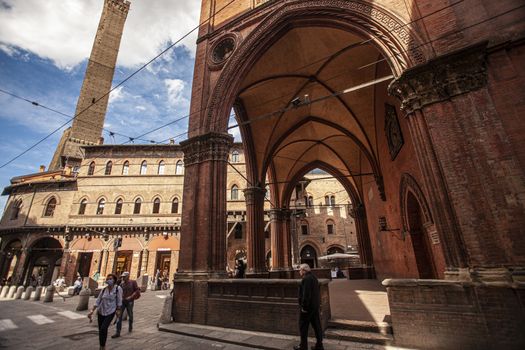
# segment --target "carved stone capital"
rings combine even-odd
[[[246,202],[246,205],[252,205],[256,203],[257,201],[262,202],[264,201],[265,193],[266,195],[266,190],[265,188],[257,187],[249,187],[243,190],[243,191]]]
[[[391,82],[388,89],[390,94],[402,101],[401,109],[409,114],[426,106],[447,100],[456,96],[480,89],[487,85],[486,50],[487,41],[458,51],[435,58],[426,63],[407,70],[398,78]]]
[[[216,133],[212,132],[209,133],[193,137],[185,141],[181,142],[181,147],[184,153],[184,159],[185,167],[206,161],[227,161],[230,149],[233,142],[233,137],[228,134]]]
[[[270,221],[284,221],[287,214],[284,209],[270,209],[269,212]]]

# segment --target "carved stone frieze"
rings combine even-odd
[[[447,100],[456,96],[480,89],[487,85],[486,52],[486,41],[465,49],[433,59],[422,65],[417,66],[404,72],[401,76],[390,83],[389,93],[397,97],[402,102],[401,109],[409,114],[426,106]]]
[[[228,161],[229,151],[233,142],[233,138],[230,134],[215,133],[213,132],[193,137],[185,141],[181,142],[181,147],[184,153],[184,159],[185,167],[206,161]]]

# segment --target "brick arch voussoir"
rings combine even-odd
[[[202,130],[206,132],[221,132],[227,129],[229,112],[235,101],[241,83],[251,68],[261,56],[267,50],[285,33],[292,27],[294,22],[304,22],[306,18],[308,25],[339,27],[344,30],[352,30],[365,36],[382,52],[395,75],[399,75],[406,69],[426,61],[428,55],[422,50],[422,41],[415,31],[402,20],[389,11],[375,4],[357,1],[335,0],[316,0],[298,1],[294,0],[277,2],[268,6],[269,14],[239,45],[224,67],[216,84],[208,104]]]

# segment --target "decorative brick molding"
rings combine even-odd
[[[181,147],[184,153],[184,162],[186,167],[195,164],[207,161],[222,161],[226,162],[228,160],[229,152],[233,142],[233,139],[232,135],[212,132],[191,138],[185,141],[181,142]]]
[[[427,202],[425,196],[423,192],[416,181],[412,176],[407,173],[404,173],[401,178],[400,187],[400,204],[401,216],[403,220],[403,229],[405,232],[409,231],[409,227],[407,214],[406,209],[406,204],[408,191],[412,192],[418,202],[421,209],[422,219],[422,224],[433,224],[432,216]]]
[[[431,60],[426,63],[407,70],[390,84],[389,93],[397,97],[402,102],[401,109],[410,114],[429,105],[447,100],[455,96],[477,90],[487,85],[486,51],[487,41],[452,53],[441,56]]]

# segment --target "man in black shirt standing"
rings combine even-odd
[[[323,350],[324,348],[322,342],[322,332],[319,313],[320,305],[320,290],[318,280],[312,273],[309,264],[301,264],[299,271],[302,279],[299,291],[300,318],[299,322],[301,341],[300,345],[294,346],[294,350],[308,350],[308,332],[309,324],[311,323],[315,333],[316,339],[316,345],[311,349],[318,350]]]

